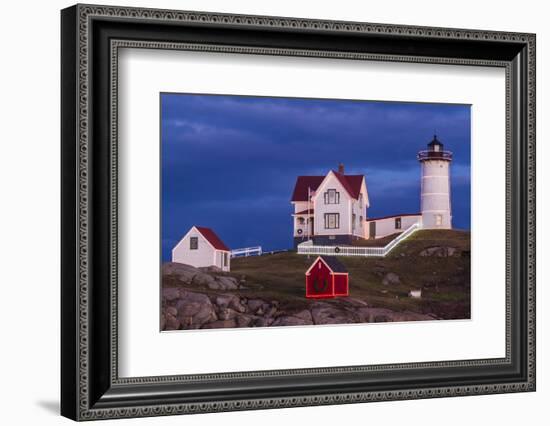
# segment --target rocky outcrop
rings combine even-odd
[[[279,302],[262,300],[257,298],[248,300],[233,294],[204,293],[194,290],[168,287],[162,290],[161,330],[198,329],[233,328],[239,327],[296,326],[330,324],[337,324],[425,320],[434,319],[433,316],[417,314],[412,312],[395,312],[387,309],[371,308],[363,301],[351,298],[344,298],[327,301],[311,301],[306,309],[292,311],[281,308]]]
[[[241,283],[236,278],[222,274],[218,269],[213,267],[205,268],[197,268],[188,265],[177,263],[165,263],[162,267],[162,276],[174,279],[187,286],[198,287],[205,287],[214,290],[235,290],[243,287]]]
[[[227,328],[246,327],[264,327],[295,326],[376,322],[407,321],[433,319],[432,316],[406,312],[395,312],[390,310],[370,307],[364,300],[349,297],[326,300],[310,300],[304,299],[302,304],[294,305],[271,299],[267,300],[260,297],[243,297],[240,291],[245,281],[244,277],[237,279],[215,268],[197,268],[187,265],[172,263],[163,264],[163,282],[165,286],[162,290],[161,329],[166,330]],[[399,276],[392,272],[384,272],[383,283],[389,285],[401,283]]]

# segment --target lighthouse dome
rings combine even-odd
[[[437,151],[435,152],[443,151],[443,144],[438,139],[436,134],[435,133],[432,140],[429,144],[428,142],[428,147],[430,151]]]

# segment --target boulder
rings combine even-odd
[[[256,318],[253,316],[246,314],[240,314],[235,318],[237,326],[238,327],[249,327]]]
[[[239,288],[239,284],[236,278],[231,277],[227,276],[218,276],[217,279],[218,284],[220,285],[220,289],[225,290],[232,290],[237,289]]]
[[[233,299],[238,299],[238,297],[234,295],[219,295],[215,297],[214,303],[220,307],[227,307]]]
[[[186,292],[176,303],[176,307],[179,311],[182,306],[189,303],[195,302],[201,304],[211,305],[211,302],[207,295],[202,293],[192,292]]]
[[[267,306],[265,311],[263,315],[266,317],[273,317],[277,312],[277,307],[269,305]]]
[[[398,312],[383,308],[367,308],[365,311],[361,310],[361,315],[365,317],[368,322],[401,322],[410,321],[433,320],[433,316],[406,311],[402,312]]]
[[[177,310],[174,306],[169,306],[165,308],[165,311],[170,314],[174,316],[177,316],[178,311]]]
[[[180,281],[186,284],[190,284],[196,274],[201,272],[197,269],[189,265],[170,262],[172,263],[164,263],[162,266],[162,276],[171,276],[175,277]]]
[[[430,247],[425,249],[420,252],[420,256],[427,257],[431,256],[438,257],[451,257],[455,255],[458,251],[455,247],[443,246],[436,246]]]
[[[263,300],[259,299],[252,299],[248,300],[247,304],[250,311],[255,312],[265,303]]]
[[[200,286],[204,286],[216,290],[222,289],[222,285],[212,276],[206,273],[198,272],[193,276],[191,283],[189,284]]]
[[[314,324],[333,324],[354,323],[358,321],[358,318],[354,312],[354,310],[348,310],[344,308],[323,303],[317,303],[311,308],[311,312]]]
[[[185,328],[198,328],[204,324],[211,321],[215,321],[217,317],[215,313],[214,306],[206,294],[191,292],[186,292],[184,296],[178,300],[175,306],[178,312],[177,317],[181,324]]]
[[[195,302],[187,302],[189,303],[184,303],[180,304],[180,308],[176,312],[181,316],[191,317],[197,314],[200,310],[203,305],[201,303]]]
[[[178,330],[180,326],[180,322],[179,319],[174,316],[169,314],[165,314],[165,330]]]
[[[313,324],[313,319],[312,315],[310,311],[306,309],[292,315],[295,317],[301,319],[305,321],[309,324]]]
[[[252,324],[253,327],[264,327],[272,325],[272,324],[274,321],[274,319],[272,318],[258,317],[257,318]]]
[[[228,307],[240,313],[242,313],[246,312],[246,304],[243,304],[239,298],[237,297],[236,297],[230,300]]]
[[[234,319],[238,315],[236,311],[232,309],[228,308],[221,308],[218,313],[217,316],[219,320],[227,320]]]
[[[383,285],[397,285],[401,283],[398,275],[392,272],[390,272],[386,274],[383,279],[382,282]]]
[[[162,296],[164,300],[168,301],[172,301],[178,299],[180,296],[180,292],[178,288],[175,288],[170,287],[166,288],[162,288]]]
[[[288,316],[285,315],[277,317],[271,324],[273,326],[289,326],[308,325],[312,325],[312,322],[302,318],[299,318],[295,316]]]

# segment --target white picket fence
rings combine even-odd
[[[385,256],[401,242],[422,227],[417,223],[415,223],[390,242],[385,247],[365,247],[343,246],[314,246],[312,241],[307,241],[298,245],[298,254],[309,255],[325,255],[348,256],[377,257],[381,257]]]
[[[259,256],[261,256],[263,252],[262,251],[262,247],[260,246],[254,246],[256,247],[238,248],[240,249],[231,250],[231,258],[238,257]]]

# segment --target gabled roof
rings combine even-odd
[[[229,251],[230,250],[217,235],[212,229],[205,227],[194,226],[201,234],[216,250]]]
[[[294,190],[291,201],[308,201],[308,188],[313,191],[317,189],[322,182],[326,176],[298,176],[296,182]]]
[[[326,176],[298,176],[295,186],[291,201],[295,202],[302,201],[308,201],[308,188],[315,192],[324,180]],[[358,199],[361,192],[361,188],[364,177],[364,175],[346,175],[333,170],[332,172],[351,197],[355,199]]]
[[[320,255],[322,256],[318,256],[306,272],[306,275],[309,274],[314,265],[320,260],[334,273],[348,273],[346,267],[334,256]]]
[[[343,273],[348,272],[345,266],[334,256],[329,256],[323,255],[319,257],[327,264],[327,265],[332,271],[333,272],[339,272]]]
[[[361,191],[361,187],[363,179],[364,179],[364,175],[345,175],[335,171],[333,171],[334,174],[347,191],[349,195],[355,199],[358,199]]]

